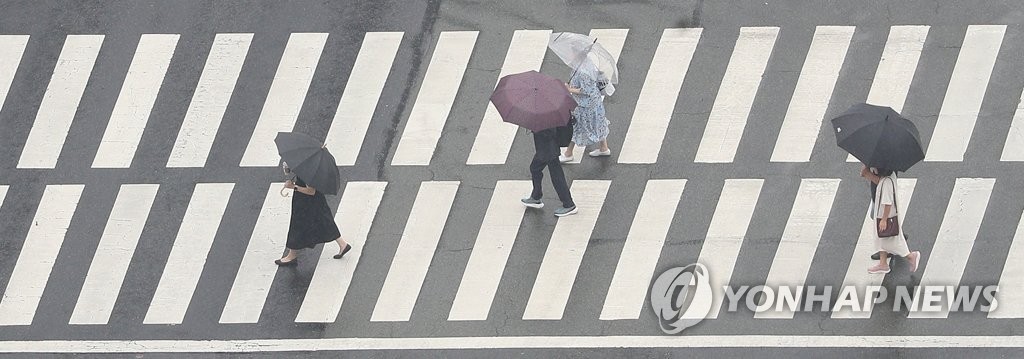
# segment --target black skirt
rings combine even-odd
[[[314,247],[318,244],[333,241],[341,236],[339,228],[334,221],[334,217],[323,193],[318,191],[312,196],[294,190],[293,195],[291,216],[286,247],[295,250]],[[297,186],[305,186],[304,182],[297,180]]]

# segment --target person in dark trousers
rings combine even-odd
[[[562,203],[562,208],[554,210],[554,215],[560,217],[577,213],[577,208],[572,199],[559,159],[560,150],[557,140],[557,132],[555,128],[533,132],[536,153],[530,165],[530,169],[533,186],[532,194],[527,198],[521,199],[524,205],[531,208],[542,208],[545,204],[541,201],[542,195],[542,189],[543,169],[547,166],[552,184]]]

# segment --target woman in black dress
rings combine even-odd
[[[286,246],[288,250],[286,256],[274,261],[278,266],[291,266],[296,264],[298,251],[307,248],[314,248],[317,244],[334,241],[339,245],[340,251],[333,258],[339,259],[350,250],[351,246],[342,239],[339,229],[336,224],[324,194],[305,184],[301,178],[297,178],[295,183],[290,180],[285,183],[285,188],[294,189],[291,216]]]

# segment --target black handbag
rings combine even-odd
[[[898,216],[899,211],[897,206],[898,202],[894,181],[890,180],[892,182],[893,194],[893,205],[896,210],[897,215],[890,218],[876,218],[876,229],[878,237],[883,238],[899,235],[900,231]],[[882,221],[886,221],[887,225],[885,230],[881,230],[880,225]]]
[[[559,147],[567,147],[571,143],[572,139],[573,132],[573,128],[576,122],[575,117],[571,116],[569,121],[566,126],[556,127],[556,141]]]

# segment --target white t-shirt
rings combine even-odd
[[[898,203],[896,203],[894,188],[898,188],[896,172],[895,172],[888,176],[881,176],[876,189],[876,201],[875,218],[883,218],[885,205],[893,205],[890,209],[889,218],[896,217],[897,215]]]

